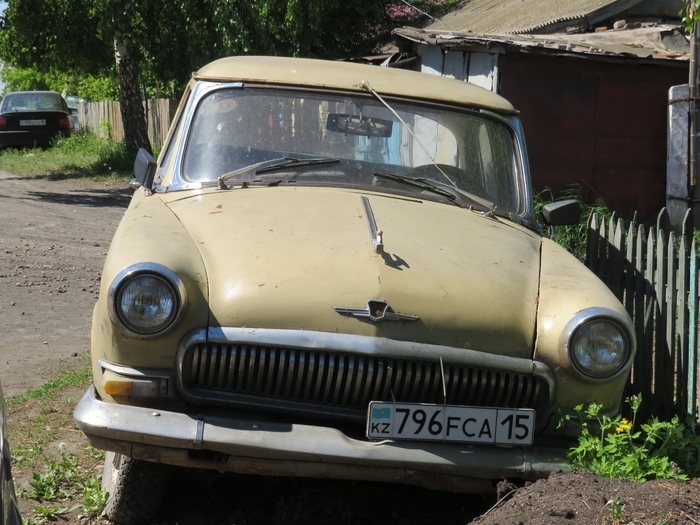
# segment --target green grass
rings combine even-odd
[[[61,417],[62,406],[57,406],[50,401],[60,398],[60,393],[70,387],[87,387],[91,382],[92,374],[88,358],[84,367],[68,371],[63,373],[37,388],[31,389],[22,394],[14,396],[6,401],[7,408],[16,405],[27,405],[31,401],[38,402],[39,407],[31,417],[23,420],[20,424],[13,426],[11,434],[13,463],[20,467],[31,466],[42,456],[45,446],[56,438],[64,423],[71,415],[71,408]]]
[[[23,403],[31,399],[51,399],[59,391],[71,386],[78,386],[87,385],[91,382],[92,374],[89,364],[87,367],[69,371],[59,376],[36,388],[27,390],[24,394],[17,395],[7,400],[7,405],[18,403]]]
[[[127,154],[125,144],[103,139],[91,132],[80,132],[68,138],[57,140],[53,147],[45,150],[39,149],[5,149],[0,155],[0,169],[26,178],[42,178],[53,180],[76,178],[90,178],[94,180],[123,180],[133,177],[133,159]]]
[[[78,445],[73,452],[60,446],[56,450],[56,442],[66,443],[74,442],[75,426],[72,415],[77,399],[92,380],[90,359],[86,352],[82,366],[63,372],[44,384],[7,400],[8,416],[8,438],[11,444],[14,475],[22,471],[26,473],[28,486],[17,486],[18,497],[25,502],[24,523],[28,525],[65,521],[78,512],[93,518],[101,515],[108,495],[101,490],[99,478],[95,468],[104,459],[104,453],[88,444]]]

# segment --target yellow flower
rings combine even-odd
[[[619,425],[616,428],[616,432],[619,433],[626,432],[632,429],[632,425],[627,419],[623,418],[622,418]]]

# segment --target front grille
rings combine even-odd
[[[369,401],[414,402],[514,408],[533,408],[542,416],[549,406],[549,389],[546,380],[536,376],[461,364],[440,364],[439,360],[434,361],[365,355],[330,350],[296,349],[233,343],[197,343],[187,349],[183,356],[181,385],[188,396],[203,403],[234,403],[243,401],[250,406],[251,399],[258,399],[267,408],[296,406],[307,413],[329,413],[329,408],[335,408],[355,419],[364,419]],[[444,372],[444,397],[443,392],[442,368]]]

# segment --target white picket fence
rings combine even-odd
[[[667,420],[675,415],[700,420],[700,357],[698,353],[698,327],[699,323],[698,296],[698,249],[690,213],[686,214],[679,236],[671,230],[668,213],[664,208],[659,214],[655,226],[646,226],[634,220],[627,224],[615,217],[603,222],[594,214],[589,218],[587,266],[600,277],[624,304],[635,325],[637,344],[637,352],[627,393],[634,394],[641,393],[644,401],[639,418],[645,422],[651,415]]]

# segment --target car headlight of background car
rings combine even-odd
[[[162,265],[154,263],[140,263],[128,267],[118,274],[110,287],[108,304],[112,321],[132,333],[141,336],[157,336],[163,334],[176,325],[183,313],[187,303],[185,287],[182,282],[173,271]]]
[[[633,355],[635,346],[634,335],[630,329],[628,321],[616,311],[600,308],[591,308],[578,313],[571,319],[562,333],[560,347],[565,362],[569,363],[571,370],[587,382],[594,382],[611,380],[627,370]]]

